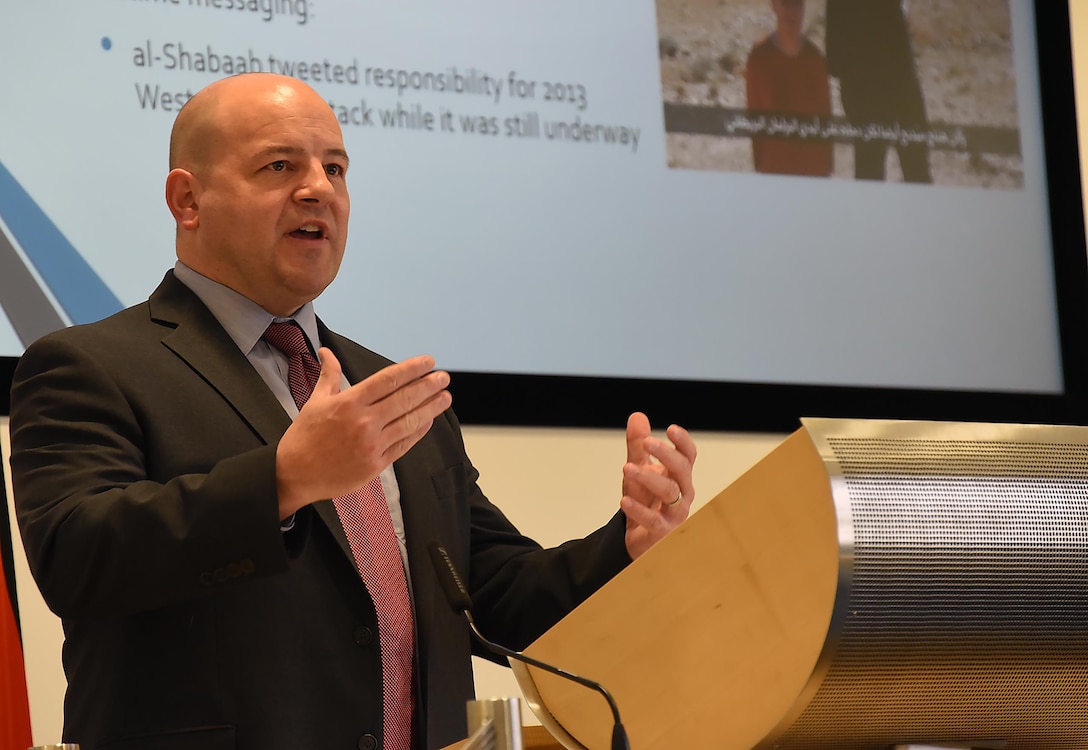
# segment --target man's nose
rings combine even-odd
[[[323,163],[312,163],[303,173],[295,194],[296,200],[320,203],[324,204],[330,200],[335,193],[335,189]]]

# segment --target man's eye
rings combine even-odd
[[[282,160],[278,160],[269,164],[268,167],[271,171],[281,172],[285,170],[287,166],[286,162]]]
[[[344,173],[344,169],[341,165],[337,164],[330,164],[326,166],[326,172],[331,176],[342,176]]]

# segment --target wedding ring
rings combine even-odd
[[[665,506],[670,508],[674,507],[680,503],[682,499],[682,492],[680,492],[675,500]]]

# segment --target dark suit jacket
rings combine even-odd
[[[204,305],[170,273],[148,301],[99,323],[59,331],[30,346],[18,366],[12,392],[12,467],[18,517],[32,570],[49,606],[64,619],[64,660],[67,681],[64,740],[92,748],[322,750],[381,747],[381,685],[376,616],[329,500],[300,511],[295,529],[285,534],[279,529],[274,470],[276,445],[290,418]],[[466,578],[481,629],[493,639],[518,648],[528,644],[628,563],[620,514],[589,538],[546,551],[524,536],[481,493],[452,412],[394,466],[401,492],[417,624],[420,747],[439,748],[465,736],[464,702],[473,697],[469,634],[440,593],[426,549],[431,540],[442,541]],[[353,383],[387,364],[387,360],[321,327],[322,341],[336,353]]]
[[[862,126],[869,122],[890,123],[897,122],[910,127],[924,127],[926,123],[924,100],[916,70],[915,56],[908,23],[899,0],[827,0],[825,13],[826,23],[825,52],[830,74],[840,80],[840,94],[846,116]]]

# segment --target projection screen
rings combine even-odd
[[[649,408],[654,418],[714,429],[790,429],[800,416],[864,416],[1061,422],[1081,420],[1086,279],[1067,6],[1042,0],[807,1],[802,24],[808,45],[802,96],[767,100],[761,70],[780,33],[770,0],[682,0],[525,3],[339,0],[65,0],[54,3],[11,3],[0,28],[0,307],[4,392],[16,359],[28,342],[57,326],[89,322],[145,299],[173,262],[174,225],[162,198],[169,130],[179,107],[204,85],[225,75],[257,71],[289,74],[313,84],[340,119],[351,162],[352,222],[341,276],[315,304],[329,326],[396,360],[426,351],[453,373],[456,409],[466,422],[616,426],[630,408]],[[885,77],[873,84],[892,101],[865,109],[856,74],[876,70]],[[851,42],[864,13],[884,4],[902,32],[865,22],[867,40]],[[908,41],[899,63],[866,58],[895,46],[896,33]],[[858,179],[861,163],[882,166],[883,176]]]

